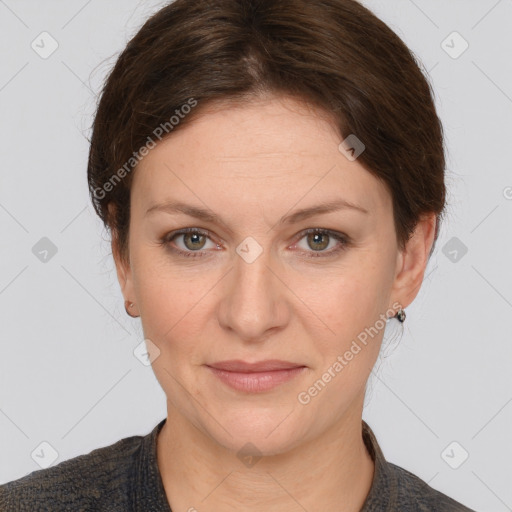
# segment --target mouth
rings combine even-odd
[[[289,381],[305,371],[307,367],[303,365],[286,361],[278,360],[268,360],[251,363],[239,360],[229,360],[210,364],[206,366],[221,382],[233,389],[240,391],[251,393],[256,393],[270,390]]]
[[[293,369],[306,366],[305,365],[281,360],[273,359],[271,360],[266,360],[252,363],[239,360],[231,360],[218,362],[207,365],[208,366],[220,370],[242,373],[249,373],[264,372]]]

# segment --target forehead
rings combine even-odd
[[[333,121],[324,113],[290,98],[273,97],[240,105],[218,103],[204,109],[197,117],[157,144],[142,160],[137,167],[132,185],[132,198],[137,203],[153,203],[173,197],[207,198],[210,205],[213,195],[219,199],[219,205],[231,203],[239,205],[262,204],[278,201],[285,207],[301,201],[301,206],[323,199],[333,200],[338,196],[348,201],[356,202],[371,210],[390,208],[390,197],[383,184],[357,161],[349,161],[339,149],[341,138]]]

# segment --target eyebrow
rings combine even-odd
[[[281,225],[286,224],[292,224],[316,215],[325,214],[345,209],[351,209],[367,214],[370,212],[361,206],[352,203],[343,199],[332,201],[314,206],[298,210],[288,215],[281,217],[277,224]],[[164,203],[153,205],[146,211],[145,216],[151,213],[160,211],[172,214],[177,214],[181,213],[208,222],[218,222],[227,225],[219,216],[207,209],[187,204],[177,201],[169,201]]]

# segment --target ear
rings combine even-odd
[[[429,258],[434,239],[436,226],[436,213],[431,213],[421,218],[407,242],[403,251],[399,251],[397,258],[396,272],[391,294],[392,298],[401,304],[402,309],[406,307],[412,302],[419,292]]]
[[[112,236],[111,245],[112,253],[116,269],[117,276],[124,299],[124,300],[134,304],[130,311],[133,315],[140,316],[136,301],[131,268],[129,257],[122,254],[121,252],[118,233],[115,229],[112,229]],[[112,213],[114,207],[110,203],[108,207]]]

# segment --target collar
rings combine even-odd
[[[362,507],[361,512],[391,512],[397,510],[397,505],[396,507],[398,487],[396,475],[385,458],[374,433],[368,424],[363,419],[362,424],[362,433],[364,442],[367,449],[375,464],[374,476],[370,491]]]
[[[167,499],[160,473],[158,469],[156,447],[158,434],[168,418],[163,418],[153,429],[150,434],[142,437],[142,442],[137,460],[134,466],[134,474],[132,474],[132,480],[134,483],[132,489],[132,510],[135,512],[146,512],[150,510],[153,512],[172,512]]]

